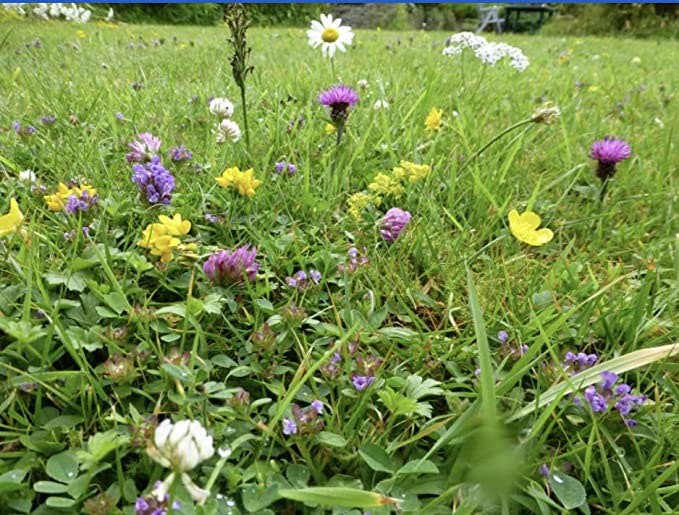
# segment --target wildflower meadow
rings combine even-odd
[[[226,23],[217,27],[130,25],[67,4],[22,4],[0,23],[0,474],[0,514],[322,514],[454,513],[599,514],[675,513],[679,505],[677,331],[679,271],[677,207],[677,60],[679,42],[353,29],[331,15],[301,21],[307,28],[250,28],[246,6],[230,6]]]

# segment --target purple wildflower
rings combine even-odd
[[[321,273],[314,269],[310,269],[309,274],[301,270],[286,279],[286,284],[291,287],[299,290],[303,290],[308,288],[314,285],[318,285],[321,279]]]
[[[162,143],[160,139],[147,132],[138,135],[138,139],[127,145],[132,151],[126,155],[127,162],[136,162],[141,163],[149,161],[156,157],[160,149],[161,143]]]
[[[177,146],[172,148],[169,153],[170,159],[174,162],[178,162],[190,160],[192,157],[192,152],[186,149],[185,145],[181,144],[183,145]]]
[[[98,195],[91,196],[87,190],[83,190],[80,196],[70,195],[67,199],[64,209],[66,213],[73,214],[80,212],[85,212],[98,203]]]
[[[25,128],[21,126],[20,122],[14,121],[12,124],[12,128],[17,135],[24,136],[29,136],[34,134],[38,131],[33,125],[29,125]]]
[[[137,164],[133,166],[133,174],[132,179],[149,204],[160,204],[169,205],[171,202],[172,193],[175,187],[175,180],[171,173],[162,165],[158,156],[153,156],[150,161],[144,164]]]
[[[546,464],[542,464],[539,468],[538,470],[539,474],[543,476],[544,477],[548,477],[549,475],[549,468]]]
[[[52,125],[58,119],[54,116],[44,116],[40,118],[41,123],[45,125]]]
[[[209,222],[214,224],[219,223],[224,220],[223,219],[223,218],[217,215],[206,213],[204,216],[205,220]]]
[[[297,426],[294,420],[288,418],[284,418],[286,419],[283,419],[283,428],[282,430],[284,435],[289,436],[296,434],[297,434],[298,430]]]
[[[603,390],[610,391],[615,383],[616,383],[619,377],[615,372],[607,371],[601,372],[602,381],[600,385]]]
[[[499,332],[498,333],[497,337],[501,344],[506,344],[508,340],[509,337],[507,332],[503,330]]]
[[[135,504],[135,515],[166,515],[169,502],[169,494],[165,494],[160,500],[154,493],[145,497],[138,497]],[[175,500],[172,504],[172,510],[181,510],[181,503]],[[159,480],[155,485],[156,489],[160,487],[161,483]]]
[[[616,385],[619,377],[616,373],[610,371],[606,371],[601,373],[602,379],[598,387],[592,386],[587,387],[584,392],[584,398],[594,413],[605,413],[612,404],[622,417],[625,424],[629,426],[636,425],[636,421],[632,420],[629,416],[634,410],[645,403],[647,399],[642,395],[632,395],[630,386],[624,383]],[[582,406],[582,401],[578,398],[574,398],[575,405]]]
[[[594,365],[598,360],[598,356],[595,354],[587,354],[583,352],[580,352],[576,354],[572,352],[567,352],[564,358],[564,369],[573,371],[573,373],[578,373]]]
[[[321,93],[318,98],[319,102],[328,108],[331,119],[335,125],[343,125],[347,118],[349,110],[359,101],[358,94],[350,87],[345,85],[339,84]]]
[[[297,166],[294,164],[290,163],[289,165],[288,163],[287,172],[289,176],[291,176],[295,175],[297,172]]]
[[[21,134],[22,130],[21,128],[21,124],[17,121],[14,121],[12,124],[12,128],[17,134]]]
[[[398,208],[390,208],[380,222],[380,233],[386,242],[393,242],[398,238],[405,227],[411,219],[411,214],[407,211],[402,210]]]
[[[593,159],[598,161],[598,165],[596,171],[596,175],[604,182],[613,176],[616,171],[616,164],[629,158],[631,154],[631,149],[628,143],[623,140],[607,136],[602,140],[595,141],[591,146],[589,156]]]
[[[320,372],[326,377],[330,379],[334,379],[339,375],[340,369],[339,364],[341,361],[341,355],[337,352],[335,352],[329,361],[321,367]]]
[[[349,248],[347,253],[349,258],[347,262],[338,264],[338,272],[352,272],[356,271],[359,267],[366,266],[369,262],[369,260],[365,253],[367,249],[364,246],[363,251],[359,256],[359,250],[353,246]]]
[[[86,238],[87,237],[90,235],[91,228],[88,226],[83,226],[82,229],[83,234]]]
[[[208,257],[203,266],[203,270],[210,280],[219,284],[230,283],[237,283],[242,281],[245,274],[248,282],[253,282],[259,269],[259,265],[256,261],[256,256],[257,250],[254,246],[251,250],[247,244],[233,251],[227,250],[221,250]]]
[[[362,376],[355,373],[352,378],[352,383],[354,387],[357,391],[362,391],[369,387],[374,381],[375,377],[373,376]]]
[[[123,121],[125,120],[125,117],[123,113],[121,112],[117,112],[116,115],[117,120],[122,122]]]
[[[606,400],[602,395],[597,392],[595,386],[590,386],[585,389],[584,396],[591,408],[593,412],[597,412],[602,413],[606,411],[608,407]]]
[[[287,167],[287,163],[285,161],[275,162],[275,171],[277,174],[281,174],[286,168]]]
[[[319,400],[313,400],[310,405],[313,410],[318,414],[322,414],[324,409],[323,403]]]
[[[291,163],[288,163],[284,160],[275,163],[275,173],[280,174],[286,170],[289,176],[294,176],[297,172],[297,166]]]

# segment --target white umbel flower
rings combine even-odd
[[[182,482],[194,500],[202,504],[209,497],[209,491],[201,489],[190,478],[187,473],[202,462],[212,457],[215,453],[212,437],[208,435],[206,429],[196,420],[183,420],[174,424],[167,418],[155,430],[153,444],[147,447],[147,453],[155,461],[163,466],[172,470],[168,477],[154,490],[154,494],[159,500],[164,498],[175,479],[176,475],[180,475]]]
[[[18,176],[19,180],[23,181],[24,182],[29,182],[31,183],[36,181],[36,176],[33,170],[27,169],[22,171],[21,171]]]
[[[228,119],[223,119],[220,123],[217,129],[216,134],[216,142],[221,144],[227,141],[236,142],[240,139],[241,135],[241,130],[239,126],[235,121]]]
[[[222,118],[231,118],[234,112],[234,106],[232,102],[225,98],[215,98],[210,101],[209,108],[210,112]]]
[[[354,34],[350,26],[341,26],[341,18],[333,19],[332,15],[320,14],[320,22],[315,20],[311,21],[311,28],[307,30],[308,44],[314,48],[321,46],[323,56],[332,58],[337,50],[344,52],[346,51],[346,45],[351,45],[353,40]]]

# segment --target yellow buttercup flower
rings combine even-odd
[[[12,234],[16,232],[22,224],[24,217],[19,208],[17,201],[12,197],[10,200],[10,208],[8,213],[0,217],[0,237]]]
[[[63,183],[59,183],[57,190],[54,194],[44,196],[44,200],[48,208],[53,211],[63,211],[68,201],[69,197],[74,196],[80,198],[84,192],[87,192],[89,198],[94,198],[97,194],[97,190],[93,187],[86,184],[78,186],[70,186],[70,187]]]
[[[390,195],[396,198],[398,198],[406,191],[397,178],[388,175],[384,173],[379,173],[368,186],[368,189],[378,194],[385,195]]]
[[[221,186],[225,188],[231,187],[237,190],[241,195],[250,197],[254,195],[256,190],[262,183],[262,181],[254,178],[254,170],[249,168],[246,172],[241,172],[238,167],[232,167],[226,169],[221,176],[216,178],[217,183]]]
[[[538,229],[542,219],[535,213],[531,211],[527,211],[520,215],[516,210],[511,210],[508,215],[510,228],[511,233],[520,241],[533,246],[540,246],[545,244],[552,240],[553,236],[553,232],[547,228]]]
[[[432,131],[439,131],[442,125],[443,111],[434,107],[430,111],[425,120],[425,129]]]
[[[191,228],[191,223],[187,220],[182,220],[182,219],[180,214],[176,214],[171,218],[165,215],[159,215],[158,219],[162,225],[166,227],[168,235],[175,236],[184,235],[188,234]]]

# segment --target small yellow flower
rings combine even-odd
[[[439,131],[442,125],[443,111],[434,107],[430,111],[425,120],[425,129],[432,131]]]
[[[24,217],[19,208],[17,201],[12,197],[10,200],[10,208],[7,214],[0,216],[0,237],[12,234],[16,232],[22,224]]]
[[[255,194],[255,190],[262,184],[262,181],[254,178],[254,170],[249,168],[246,172],[241,172],[238,167],[232,167],[226,169],[221,176],[217,177],[216,180],[219,185],[225,188],[232,187],[238,191],[240,195],[251,197]]]
[[[158,219],[162,225],[166,228],[168,234],[172,236],[177,236],[184,235],[188,234],[191,228],[191,223],[187,220],[182,220],[181,216],[180,214],[176,214],[171,218],[165,215],[159,215]]]
[[[59,183],[58,187],[55,193],[44,197],[44,200],[48,208],[52,211],[63,211],[67,203],[70,196],[80,197],[86,191],[91,199],[92,198],[97,195],[97,190],[93,187],[89,185],[73,186],[70,187],[63,183]]]
[[[406,161],[401,161],[400,168],[395,168],[393,174],[398,177],[402,173],[408,178],[409,182],[414,183],[427,177],[431,171],[431,166],[424,164],[418,164]]]
[[[336,128],[333,124],[329,123],[327,123],[324,130],[326,134],[332,134],[336,132]]]
[[[368,186],[368,189],[378,194],[385,195],[390,195],[398,199],[403,194],[405,190],[397,178],[388,175],[384,173],[379,173]]]
[[[373,203],[374,197],[368,193],[362,192],[357,192],[350,197],[347,202],[349,208],[348,210],[350,214],[356,221],[360,221],[363,210]]]
[[[511,210],[508,216],[511,233],[520,241],[533,246],[540,246],[545,244],[552,240],[553,236],[553,232],[547,228],[538,229],[542,219],[535,213],[531,211],[527,211],[520,215],[516,210]]]
[[[83,30],[77,30],[76,33],[77,37],[81,38],[81,39],[86,37],[87,35],[87,33]]]

